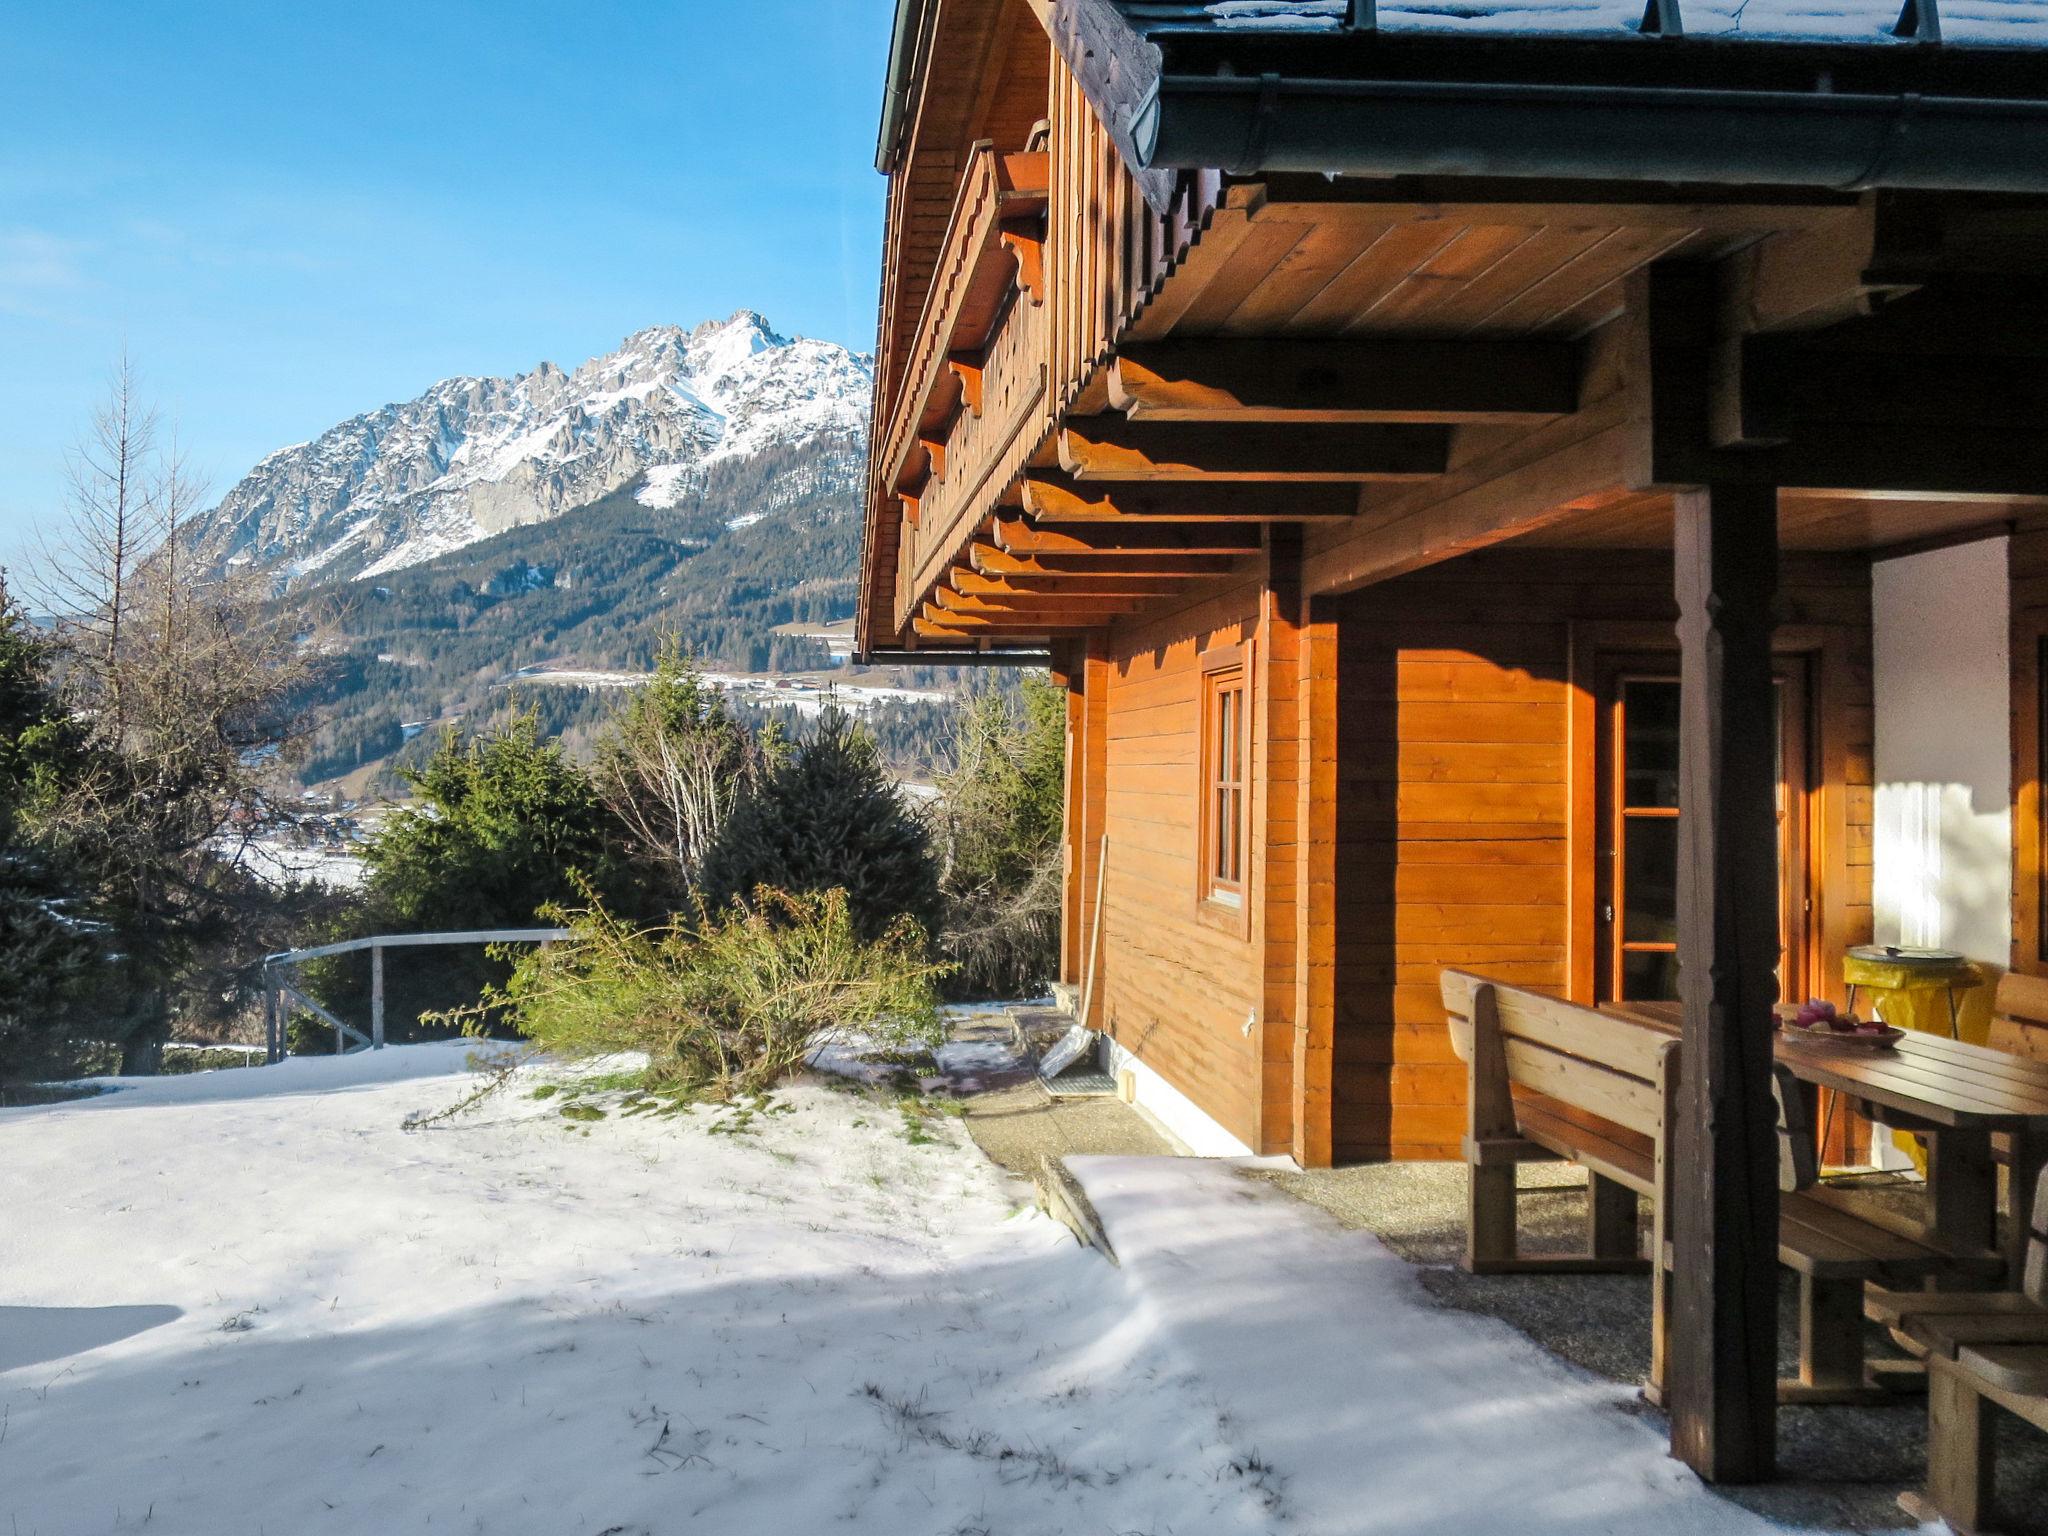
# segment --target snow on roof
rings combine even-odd
[[[1643,0],[1379,0],[1376,25],[1388,32],[1542,33],[1587,35],[1638,31],[1643,15]],[[1684,30],[1688,36],[1743,37],[1774,41],[1849,41],[1911,46],[1892,35],[1900,13],[1899,0],[1681,0]],[[1941,0],[1939,8],[1944,44],[2048,46],[2048,0]],[[1248,31],[1335,30],[1344,24],[1348,0],[1212,0],[1170,23]]]

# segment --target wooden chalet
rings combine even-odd
[[[1990,968],[2048,973],[2041,778],[2048,588],[2048,13],[2000,5],[1855,0],[1814,22],[1791,0],[1733,30],[1732,7],[1666,0],[1546,32],[1543,0],[1460,22],[1364,0],[900,0],[878,156],[890,187],[857,648],[862,659],[1047,664],[1071,697],[1063,971],[1139,1095],[1200,1150],[1289,1154],[1300,1163],[1459,1156],[1468,1114],[1439,984],[1448,967],[1583,1003],[1680,1002],[1685,1056],[1672,1408],[1677,1449],[1710,1476],[1757,1477],[1770,1467],[1770,1350],[1777,1192],[1769,1067],[1775,1002],[1843,991],[1844,952],[1875,937],[1959,945]]]

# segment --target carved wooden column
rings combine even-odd
[[[1674,1142],[1679,1171],[1671,1225],[1675,1251],[1669,1393],[1674,1453],[1711,1481],[1748,1482],[1772,1476],[1775,1455],[1777,1152],[1770,1070],[1779,937],[1775,798],[1777,742],[1771,655],[1778,560],[1775,491],[1772,487],[1716,485],[1677,493],[1675,553],[1682,677],[1678,945],[1683,1021],[1683,1092]]]

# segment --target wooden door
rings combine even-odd
[[[1598,939],[1596,982],[1599,1001],[1669,1002],[1678,1000],[1677,917],[1679,684],[1676,655],[1650,653],[1604,658],[1598,676],[1598,828],[1595,932]],[[1809,858],[1811,762],[1810,694],[1803,659],[1786,657],[1778,666],[1778,858],[1780,894],[1780,992],[1787,1001],[1808,996],[1813,905]]]

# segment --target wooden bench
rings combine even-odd
[[[1968,1536],[1995,1529],[1996,1435],[1993,1421],[2000,1409],[2048,1431],[2048,1170],[2044,1170],[2032,1197],[2022,1282],[2018,1292],[1873,1296],[1872,1312],[1917,1340],[1926,1351],[1929,1374],[1929,1473],[1926,1493],[1902,1495],[1900,1503],[1918,1519],[1941,1518]]]
[[[1986,1043],[1992,1047],[2029,1060],[2048,1062],[2048,978],[2009,973],[2000,979],[1995,995],[1994,1015]]]
[[[1668,1059],[1675,1060],[1676,1043],[1632,1023],[1449,969],[1442,975],[1442,994],[1454,1050],[1468,1066],[1468,1121],[1462,1149],[1470,1170],[1466,1267],[1474,1273],[1645,1271],[1651,1266],[1638,1250],[1639,1199],[1655,1195]],[[1590,1190],[1586,1251],[1577,1255],[1527,1255],[1519,1250],[1516,1169],[1520,1163],[1563,1159],[1588,1169]]]
[[[1985,1042],[1991,1048],[2031,1061],[2048,1063],[2048,978],[2013,973],[2001,977],[1994,996],[1994,1011]],[[2010,1163],[2012,1155],[2011,1137],[2001,1135],[1993,1138],[1994,1156],[2002,1163]]]
[[[1677,1038],[1636,1022],[1449,969],[1442,975],[1442,994],[1454,1050],[1468,1066],[1468,1124],[1463,1151],[1470,1170],[1466,1267],[1476,1273],[1609,1272],[1649,1267],[1636,1253],[1639,1198],[1653,1199],[1654,1315],[1650,1395],[1661,1398],[1669,1309],[1670,1241],[1663,1225],[1679,1171],[1668,1151],[1666,1128],[1675,1124],[1681,1065]],[[1902,1286],[1938,1277],[1995,1275],[2003,1267],[1995,1254],[1954,1255],[1859,1213],[1854,1198],[1819,1186],[1807,1098],[1784,1066],[1775,1068],[1779,1114],[1781,1209],[1778,1260],[1801,1277],[1799,1377],[1780,1383],[1780,1400],[1806,1402],[1868,1401],[1884,1393],[1866,1374],[1862,1328],[1865,1283]],[[1589,1171],[1586,1251],[1572,1255],[1524,1255],[1518,1244],[1516,1168],[1522,1161],[1568,1159]]]

